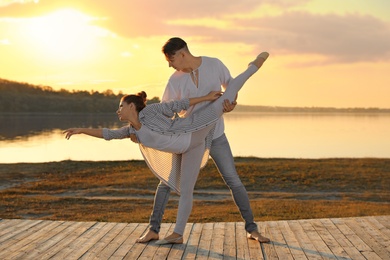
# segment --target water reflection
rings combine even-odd
[[[293,113],[266,113],[234,112],[225,115],[225,128],[234,156],[251,156],[267,158],[275,157],[280,158],[312,158],[351,157],[373,157],[390,158],[390,139],[387,135],[390,131],[390,114],[331,114],[305,113],[301,114]],[[61,131],[70,127],[100,127],[117,128],[123,125],[114,113],[110,114],[72,115],[27,115],[19,116],[4,115],[0,116],[0,163],[29,162],[41,162],[67,160],[120,160],[143,159],[137,145],[128,140],[118,140],[106,141],[83,135],[77,135],[66,141]]]
[[[122,126],[124,124],[117,120],[118,118],[115,113],[108,114],[86,114],[82,115],[78,114],[73,115],[67,114],[61,114],[41,115],[37,114],[27,115],[0,115],[0,141],[8,140],[10,141],[19,140],[24,140],[30,137],[38,135],[44,135],[57,129],[61,130],[73,127],[94,127],[92,128],[103,127],[113,128]]]
[[[368,113],[358,113],[354,114],[340,113],[249,113],[230,113],[225,116],[225,131],[228,137],[235,156],[277,157],[292,158],[321,158],[344,157],[375,157],[390,158],[390,139],[387,135],[390,131],[390,114]]]

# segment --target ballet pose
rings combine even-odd
[[[145,105],[146,93],[142,92],[136,95],[127,95],[121,98],[117,113],[120,120],[130,124],[119,129],[111,129],[71,128],[64,131],[67,139],[76,134],[84,134],[108,140],[128,138],[131,134],[135,134],[139,140],[141,152],[152,171],[161,181],[180,194],[178,213],[173,238],[157,241],[158,244],[175,243],[182,243],[184,230],[186,224],[192,209],[193,191],[200,169],[208,159],[215,123],[223,114],[223,102],[227,99],[233,102],[237,94],[244,84],[263,64],[270,54],[263,52],[251,63],[245,71],[230,81],[228,86],[223,94],[219,91],[213,91],[203,97],[189,98],[173,101]],[[174,118],[175,114],[196,104],[207,101],[211,103],[185,118]],[[153,153],[157,150],[163,152],[170,157],[170,162],[159,156],[154,157]]]

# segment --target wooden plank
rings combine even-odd
[[[278,226],[281,231],[282,234],[294,259],[304,260],[308,259],[300,246],[300,245],[295,235],[289,226],[287,221],[278,221]]]
[[[61,235],[55,240],[59,241],[50,248],[50,249],[45,251],[42,257],[49,258],[53,257],[59,259],[58,256],[65,255],[63,254],[69,252],[69,248],[78,248],[82,246],[82,244],[77,242],[80,236],[95,230],[95,231],[105,224],[104,223],[96,222],[73,222],[71,226],[66,230],[69,231]],[[53,256],[57,255],[57,257]]]
[[[318,260],[323,259],[314,245],[303,229],[299,222],[296,220],[291,220],[287,222],[292,232],[294,233],[297,240],[303,253],[306,255],[307,259],[314,260]]]
[[[33,233],[29,236],[8,248],[3,252],[0,253],[0,257],[3,257],[2,253],[6,253],[7,258],[19,258],[25,256],[29,256],[29,253],[36,247],[40,240],[45,239],[50,232],[50,231],[54,229],[59,225],[61,224],[61,222],[49,221],[45,221],[46,225],[37,231]],[[11,247],[16,247],[17,249],[16,251],[15,249]],[[9,253],[5,252],[8,250]]]
[[[270,235],[272,240],[272,244],[274,245],[277,255],[279,259],[293,259],[293,257],[283,236],[280,230],[276,221],[270,221],[267,223],[270,231]]]
[[[248,240],[246,235],[247,233],[245,229],[245,223],[243,222],[237,222],[236,225],[236,255],[237,259],[250,259],[250,254],[249,249]],[[257,259],[263,259],[263,258],[262,254],[260,258]]]
[[[210,252],[211,242],[213,238],[214,223],[204,223],[203,225],[202,232],[200,236],[198,248],[196,258],[194,259],[199,260],[204,260],[208,259]]]
[[[148,230],[148,223],[144,223],[140,224],[136,223],[133,225],[135,225],[133,231],[129,226],[129,231],[132,233],[129,233],[127,238],[126,239],[114,253],[111,257],[110,259],[123,259],[131,250],[134,246],[134,245],[138,245],[140,243],[136,243],[136,239],[138,238],[144,233]]]
[[[93,242],[93,246],[89,248],[87,252],[78,259],[96,259],[98,254],[105,249],[124,228],[127,224],[125,223],[107,223],[114,226],[113,227],[107,229],[107,233],[106,233],[98,240],[94,243]],[[70,255],[71,259],[75,259],[77,258],[72,256],[74,255]]]
[[[328,247],[333,253],[337,260],[338,259],[348,259],[349,257],[345,250],[343,249],[335,238],[326,228],[323,224],[319,218],[318,220],[314,220],[312,221],[312,225],[316,230],[318,234],[322,237],[322,239]]]
[[[183,244],[174,244],[170,249],[167,259],[182,259],[182,255],[183,256],[187,246],[188,246],[188,242],[190,238],[190,236],[193,230],[194,226],[194,224],[192,223],[187,223],[186,226],[183,236]],[[159,260],[159,256],[158,251],[156,255],[156,260]],[[202,225],[203,227],[203,224],[199,224],[197,225]]]
[[[271,239],[271,244],[261,244],[253,240],[247,240],[243,222],[207,223],[187,224],[184,236],[184,244],[157,246],[154,241],[144,244],[134,242],[148,227],[147,223],[140,224],[88,222],[73,222],[29,220],[1,220],[0,225],[1,240],[0,247],[0,259],[121,259],[230,259],[238,259],[242,260],[251,259],[333,259],[390,259],[390,231],[388,223],[390,216],[378,216],[374,217],[342,218],[280,221],[269,221],[259,224],[260,232]],[[162,238],[173,231],[175,224],[168,223],[163,225],[160,233]]]
[[[390,237],[390,229],[386,227],[380,222],[379,222],[377,218],[373,217],[367,217],[366,219],[368,222],[369,220],[371,224],[383,234],[388,237],[386,238],[389,239]],[[389,220],[390,222],[390,219]]]
[[[214,224],[214,228],[213,237],[212,241],[211,241],[209,258],[212,259],[221,259],[223,258],[223,254],[224,234],[224,229],[225,223],[221,222],[219,222]]]
[[[96,223],[92,226],[87,227],[83,228],[83,232],[79,233],[78,237],[72,237],[72,241],[63,246],[53,257],[57,259],[77,259],[87,252],[89,248],[93,246],[108,230],[112,228],[112,224],[110,224],[103,222],[94,222]],[[69,240],[68,236],[66,239]]]
[[[236,233],[235,227],[235,223],[233,222],[226,222],[225,224],[224,231],[224,235],[223,254],[223,259],[235,259],[236,257],[236,237],[235,233]]]
[[[37,221],[30,222],[32,221],[25,221],[18,219],[5,219],[7,220],[3,220],[0,224],[0,240],[2,236],[11,232],[14,230],[18,230],[23,229],[24,226],[35,222]],[[2,241],[1,239],[0,241]]]
[[[96,255],[94,259],[107,259],[112,258],[114,254],[128,238],[130,233],[131,234],[138,224],[134,223],[128,224],[127,222],[124,227],[116,237],[98,254]]]
[[[381,245],[384,248],[386,248],[390,246],[390,237],[389,237],[378,229],[375,224],[372,223],[369,218],[364,217],[362,218],[356,218],[356,220],[365,231],[369,234],[376,240],[377,244]],[[390,260],[390,256],[389,254],[389,258]]]
[[[363,219],[365,218],[356,218],[352,220],[349,220],[346,222],[348,226],[358,234],[361,238],[376,254],[383,259],[390,259],[390,254],[387,250],[386,247],[388,243],[390,243],[388,241],[384,241],[384,236],[383,235],[382,237],[380,232],[376,230],[373,230],[370,224]],[[386,244],[383,245],[383,240]]]
[[[325,258],[326,259],[336,259],[336,257],[328,247],[321,237],[312,225],[313,220],[299,220],[298,222],[302,227],[304,231],[317,250],[321,257]]]
[[[39,259],[39,256],[43,255],[45,251],[52,247],[54,245],[61,239],[65,236],[68,234],[66,233],[72,232],[73,229],[69,228],[70,227],[75,224],[73,223],[75,222],[62,222],[62,224],[58,226],[49,232],[48,232],[46,238],[39,241],[37,241],[35,248],[34,248],[28,252],[28,257],[30,257],[30,259]]]
[[[3,230],[10,228],[11,228],[16,225],[22,226],[27,224],[27,221],[19,219],[2,219],[0,223],[0,236],[4,234]]]
[[[25,232],[19,232],[15,235],[14,235],[5,241],[7,243],[2,243],[0,246],[0,257],[5,255],[11,252],[16,249],[20,246],[24,246],[24,242],[27,237],[37,232],[41,229],[45,227],[47,224],[47,222],[41,221],[37,221],[36,224],[23,231]]]
[[[390,229],[390,216],[376,216],[375,219],[388,229]]]
[[[259,231],[263,236],[268,237],[271,241],[269,243],[263,243],[259,246],[261,246],[261,250],[263,255],[261,259],[265,259],[274,260],[279,259],[277,255],[275,247],[272,240],[271,239],[271,236],[268,225],[266,224],[269,222],[264,222],[262,223],[258,223]]]
[[[362,259],[362,260],[366,258],[352,245],[352,244],[348,239],[337,227],[330,219],[321,219],[321,221],[324,226],[328,231],[345,251],[348,254],[349,258],[356,260]]]
[[[13,237],[25,232],[25,231],[34,226],[39,224],[43,220],[24,220],[26,221],[20,220],[15,220],[17,221],[12,221],[8,222],[11,226],[2,230],[2,233],[0,233],[1,236],[0,239],[1,246],[7,240],[9,244],[10,241]]]
[[[361,254],[363,254],[366,259],[374,260],[378,260],[381,259],[353,230],[345,223],[347,219],[331,219],[331,220],[352,244]]]
[[[202,223],[194,223],[192,227],[191,233],[189,235],[186,245],[185,249],[182,256],[185,259],[191,260],[196,258],[199,242],[201,236],[203,225]],[[182,259],[180,258],[175,258],[178,259]],[[170,254],[169,257],[171,257]]]

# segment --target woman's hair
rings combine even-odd
[[[146,100],[147,96],[146,92],[142,91],[135,95],[126,95],[121,98],[121,99],[122,102],[126,102],[127,104],[134,103],[134,104],[136,107],[137,112],[140,112],[146,105]]]
[[[188,51],[187,43],[182,39],[178,37],[173,37],[168,40],[162,48],[162,52],[168,57],[171,57],[176,54],[176,52],[184,48]]]

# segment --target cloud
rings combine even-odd
[[[34,3],[38,3],[40,1],[38,0],[0,0],[0,7],[6,6],[14,4],[19,4],[32,3],[30,2]]]
[[[186,4],[178,0],[157,1],[152,4],[147,1],[139,0],[130,1],[124,0],[111,1],[107,0],[62,1],[54,0],[42,0],[37,4],[30,3],[20,4],[13,4],[0,8],[0,17],[18,17],[35,16],[63,8],[73,7],[92,16],[105,19],[95,19],[92,23],[105,28],[124,38],[167,36],[195,37],[205,42],[240,43],[261,46],[278,53],[289,54],[301,54],[318,55],[326,57],[326,62],[351,62],[388,60],[390,56],[390,24],[373,16],[363,15],[357,13],[341,15],[331,14],[315,14],[303,11],[297,12],[288,11],[291,7],[301,6],[311,1],[307,0],[296,1],[280,0],[249,0],[235,1],[217,0],[213,1],[201,0]],[[260,15],[256,17],[253,12],[270,6],[279,10],[278,15]],[[201,20],[209,22],[202,25]],[[213,21],[221,22],[213,25]],[[225,27],[219,23],[226,23]]]
[[[245,41],[255,43],[256,40],[265,41],[266,45],[285,53],[296,54],[312,54],[325,55],[331,60],[341,62],[371,61],[388,60],[390,56],[390,24],[371,16],[366,16],[355,14],[351,14],[343,16],[331,14],[327,15],[316,15],[300,12],[293,12],[274,17],[266,17],[245,21],[238,21],[241,27],[248,27],[250,33],[242,33],[241,37],[245,38]]]

